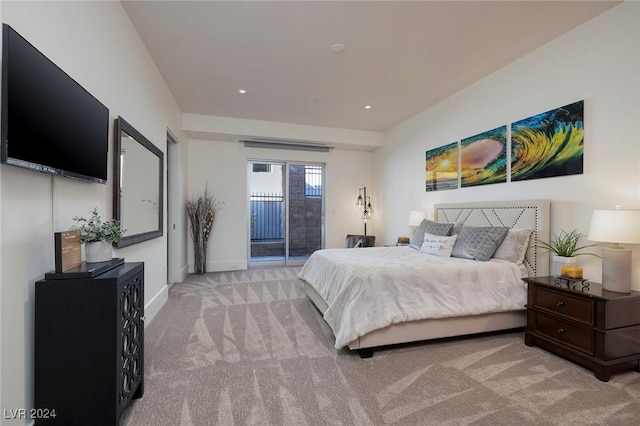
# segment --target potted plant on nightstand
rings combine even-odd
[[[86,262],[92,263],[95,262],[104,262],[112,260],[112,245],[120,240],[125,230],[120,227],[120,223],[116,220],[103,221],[96,208],[94,208],[89,218],[75,216],[73,219],[76,223],[71,229],[80,231],[80,241],[85,244],[85,254]]]
[[[542,253],[552,253],[551,266],[551,275],[556,276],[560,275],[562,266],[567,265],[575,265],[577,256],[582,255],[590,255],[600,257],[592,253],[585,253],[580,251],[596,245],[594,244],[583,246],[578,245],[580,239],[585,236],[576,229],[569,232],[561,230],[559,234],[553,234],[549,242],[536,240],[536,246],[546,250]]]

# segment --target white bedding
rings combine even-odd
[[[454,258],[444,258],[422,253],[409,247],[377,247],[358,249],[327,249],[314,252],[302,268],[298,276],[312,286],[328,305],[323,317],[333,330],[336,338],[335,348],[339,349],[365,334],[392,324],[429,318],[439,318],[518,310],[523,310],[526,302],[526,284],[521,278],[526,276],[526,270],[511,262],[495,259],[485,262]]]

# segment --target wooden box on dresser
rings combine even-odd
[[[36,425],[118,425],[122,414],[132,398],[138,398],[143,395],[144,323],[144,263],[125,263],[96,276],[82,278],[69,274],[70,278],[65,279],[64,274],[55,274],[57,279],[46,279],[36,282],[35,289],[35,401]]]
[[[633,367],[636,371],[640,371],[640,292],[618,293],[604,290],[601,284],[592,282],[585,287],[578,281],[574,287],[565,280],[556,281],[555,277],[535,277],[524,279],[528,284],[527,325],[525,332],[525,344],[529,346],[536,345],[593,370],[599,380],[608,381],[613,372]]]

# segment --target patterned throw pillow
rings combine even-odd
[[[425,232],[434,235],[441,235],[445,236],[449,234],[454,224],[450,223],[442,223],[434,222],[425,218],[419,225],[410,241],[410,247],[411,247],[419,251],[422,246],[424,239]]]
[[[530,237],[534,229],[526,228],[521,228],[519,229],[510,229],[505,238],[492,256],[494,258],[506,260],[522,266],[529,245]]]
[[[441,257],[450,257],[456,240],[458,235],[448,236],[442,236],[425,233],[423,243],[420,249],[420,252],[428,254],[435,255]]]
[[[509,228],[505,227],[478,227],[464,226],[460,232],[453,249],[452,256],[455,257],[470,259],[481,261],[488,261],[495,252],[506,236]]]

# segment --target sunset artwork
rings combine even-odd
[[[507,134],[507,126],[502,126],[462,140],[460,153],[461,185],[463,187],[506,182],[507,172],[507,144],[506,140]]]
[[[426,191],[433,191],[451,189],[456,189],[458,186],[458,143],[454,142],[431,150],[426,151]]]
[[[515,181],[578,174],[583,174],[584,129],[583,125],[584,115],[584,101],[580,101],[552,110],[512,123],[511,132],[511,181]]]

